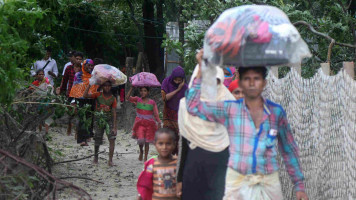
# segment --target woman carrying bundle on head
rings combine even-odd
[[[162,95],[162,99],[164,103],[163,118],[163,127],[169,128],[173,130],[178,138],[179,131],[178,124],[178,115],[179,103],[181,99],[185,96],[185,92],[188,87],[185,81],[185,73],[183,67],[177,66],[172,72],[170,76],[164,79],[162,85],[161,89]],[[177,145],[173,154],[177,154],[178,150]]]
[[[134,86],[132,86],[129,91],[126,98],[127,100],[136,105],[136,110],[137,114],[135,120],[132,131],[132,137],[137,140],[140,149],[139,160],[142,161],[143,159],[143,147],[145,147],[145,154],[144,161],[147,161],[147,158],[149,150],[149,144],[154,142],[155,133],[161,125],[161,121],[159,117],[158,110],[157,106],[155,101],[149,98],[149,87],[145,86],[146,87],[139,87],[140,97],[135,96],[131,98],[131,93]]]

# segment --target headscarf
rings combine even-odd
[[[69,95],[70,97],[79,98],[83,98],[83,95],[86,88],[87,87],[89,86],[89,79],[91,78],[91,74],[87,72],[84,68],[85,64],[94,64],[93,60],[89,59],[85,59],[82,65],[82,71],[75,74],[73,85]],[[93,85],[90,89],[88,93],[91,94],[92,94],[96,93],[99,86],[95,85]]]
[[[210,122],[202,119],[197,116],[194,116],[188,113],[186,106],[186,100],[184,97],[180,102],[180,106],[178,114],[178,122],[180,133],[185,138],[190,141],[190,148],[193,149],[196,147],[199,147],[212,152],[221,152],[229,146],[229,139],[227,129],[221,124],[214,122]],[[234,100],[234,97],[223,84],[224,78],[224,72],[220,67],[216,67],[217,71],[216,78],[220,79],[220,83],[217,87],[217,94],[216,99],[211,99],[207,98],[207,94],[201,93],[200,100],[205,101],[217,101]],[[189,87],[191,87],[193,81],[197,74],[199,66],[196,66],[189,84]]]
[[[89,80],[91,77],[91,73],[88,73],[84,68],[84,67],[86,64],[90,64],[94,65],[94,64],[93,60],[89,59],[88,59],[84,60],[84,61],[82,65],[82,76],[81,78],[82,80],[85,84],[89,84]]]
[[[238,80],[237,79],[233,81],[232,81],[228,89],[229,89],[230,92],[232,92],[239,87]]]
[[[225,79],[224,84],[226,87],[230,87],[229,86],[233,80],[234,75],[236,71],[236,68],[234,67],[226,67],[225,69],[231,74],[229,75],[225,75]]]
[[[185,79],[185,73],[183,68],[179,66],[174,69],[173,70],[170,76],[164,79],[162,85],[161,89],[167,94],[172,92],[177,89],[179,85],[174,83],[174,81],[173,80],[178,77],[181,77],[184,81]],[[185,95],[185,91],[186,91],[188,87],[186,83],[185,83],[181,90],[172,98],[168,101],[166,101],[166,105],[169,106],[167,107],[173,110],[178,111],[180,98],[181,100]]]

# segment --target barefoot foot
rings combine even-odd
[[[140,153],[139,156],[138,160],[141,161],[143,160],[143,153]]]
[[[112,167],[113,166],[118,166],[111,161],[108,161],[108,166]]]

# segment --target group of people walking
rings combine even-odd
[[[278,177],[277,147],[281,154],[294,184],[298,200],[308,200],[303,182],[304,178],[299,162],[298,148],[294,140],[293,135],[284,110],[280,105],[263,98],[261,94],[266,84],[267,68],[261,67],[239,68],[238,74],[235,67],[217,68],[216,80],[217,88],[217,96],[213,99],[209,99],[201,90],[201,74],[202,51],[197,54],[197,65],[189,82],[182,67],[176,67],[168,77],[163,80],[161,89],[162,99],[164,103],[163,116],[161,121],[156,102],[149,98],[150,87],[138,87],[140,96],[130,96],[135,87],[131,87],[126,96],[126,100],[136,105],[136,116],[132,131],[132,137],[138,141],[139,153],[138,159],[145,162],[144,169],[139,176],[137,184],[138,194],[138,199],[236,199],[249,200],[262,195],[266,200],[276,200],[283,199],[281,188]],[[114,95],[112,83],[108,81],[100,85],[91,85],[89,81],[95,65],[104,63],[99,59],[85,59],[82,52],[72,51],[69,56],[70,61],[64,69],[61,83],[56,92],[66,96],[72,109],[81,108],[77,113],[78,119],[76,134],[77,143],[86,147],[90,138],[94,138],[94,148],[95,152],[94,163],[98,163],[98,153],[105,132],[109,141],[109,158],[108,165],[113,166],[113,155],[117,130],[117,122],[116,109],[121,98]],[[55,61],[50,58],[49,50],[44,59],[35,63],[32,73],[37,78],[32,84],[37,87],[44,83],[53,85],[53,78],[58,77],[58,71]],[[148,158],[149,144],[154,144],[158,155],[152,158]],[[103,119],[94,121],[93,111],[103,112],[105,124],[101,123]],[[67,134],[70,135],[74,117],[70,116],[68,124]],[[46,123],[46,133],[50,126]]]
[[[283,196],[279,180],[278,171],[277,151],[280,151],[289,174],[295,187],[297,200],[307,200],[309,196],[305,194],[304,178],[299,161],[298,148],[296,144],[285,112],[281,106],[267,99],[263,98],[262,93],[266,85],[267,67],[257,67],[239,68],[238,75],[238,80],[232,80],[235,68],[217,68],[217,94],[215,99],[209,99],[201,90],[201,66],[203,51],[201,50],[197,55],[198,65],[195,70],[188,86],[184,85],[176,77],[174,73],[163,82],[162,95],[164,100],[170,100],[164,85],[165,81],[171,82],[176,87],[168,91],[178,95],[178,88],[187,89],[182,99],[176,99],[172,104],[178,107],[167,107],[174,111],[178,110],[178,118],[178,127],[179,135],[174,134],[175,127],[161,129],[156,132],[154,144],[159,156],[149,159],[146,163],[137,181],[138,199],[207,199],[216,200],[220,199],[255,200],[282,200]],[[179,136],[179,151],[178,157],[173,156],[175,151],[175,144]],[[165,108],[170,105],[166,103]]]

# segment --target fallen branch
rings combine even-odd
[[[59,184],[66,186],[74,190],[77,194],[81,196],[81,197],[86,196],[91,200],[91,197],[86,191],[79,187],[73,184],[62,180],[54,176],[42,168],[36,165],[31,163],[20,157],[14,155],[2,149],[0,149],[0,154],[1,154],[14,160],[18,163],[19,163],[32,169],[40,176],[42,177],[49,182],[56,185]]]
[[[58,179],[71,179],[69,178],[82,179],[89,180],[103,184],[105,183],[94,179],[93,179],[86,177],[73,176],[71,177],[61,177]]]
[[[316,31],[312,25],[304,21],[298,21],[292,24],[295,26],[302,25],[307,26],[308,29],[315,34],[323,37],[331,41],[336,40],[334,39],[328,35],[327,34]],[[336,45],[348,47],[352,48],[356,48],[356,45],[349,44],[337,42],[333,43]]]
[[[53,105],[60,105],[66,107],[70,107],[75,108],[75,106],[66,104],[58,103],[42,102],[29,102],[21,101],[17,101],[12,103],[13,104],[38,104]]]
[[[86,159],[92,157],[96,155],[98,155],[102,153],[105,153],[105,149],[104,151],[100,152],[97,154],[92,154],[92,155],[77,159],[70,160],[64,161],[53,163],[53,165],[65,163],[78,161]]]

